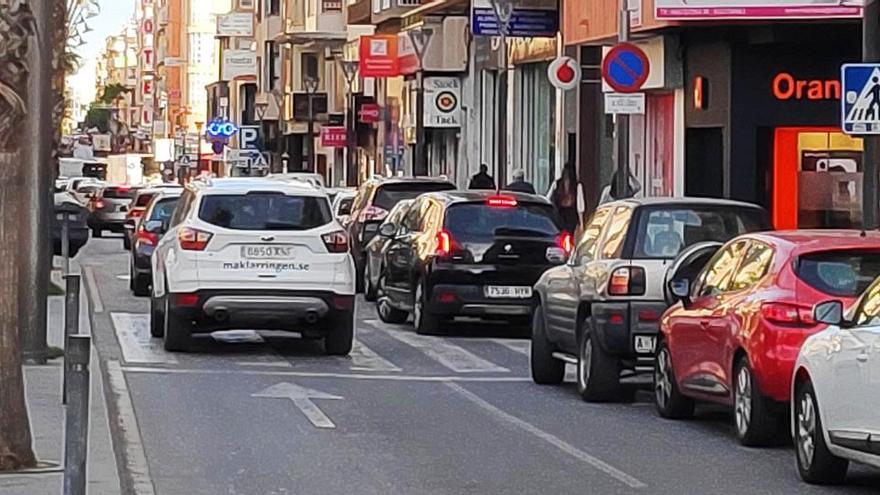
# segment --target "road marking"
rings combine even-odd
[[[92,313],[103,313],[104,309],[103,305],[93,271],[92,266],[85,266],[81,269],[86,282],[85,286],[89,295],[89,299],[92,303]]]
[[[395,330],[387,328],[381,329],[394,338],[406,344],[418,349],[426,355],[453,371],[460,373],[495,372],[510,372],[508,369],[486,360],[470,352],[459,346],[450,343],[442,339],[420,335],[406,331]]]
[[[362,342],[356,339],[352,349],[348,357],[351,362],[350,370],[358,371],[395,372],[400,372],[401,368],[382,357]],[[367,331],[361,330],[361,333],[370,333]]]
[[[239,366],[262,367],[280,367],[291,368],[292,366],[289,362],[281,359],[273,359],[271,355],[266,357],[271,358],[263,361],[236,361],[235,364]]]
[[[501,420],[527,432],[556,447],[566,453],[610,476],[620,482],[634,489],[647,488],[646,484],[624,472],[585,452],[557,437],[519,418],[501,410],[470,391],[455,383],[448,382],[446,385],[461,396],[488,412],[496,416]]]
[[[335,429],[336,425],[332,421],[313,401],[317,399],[330,400],[341,400],[342,397],[307,388],[288,382],[281,382],[252,395],[251,397],[287,399],[291,400],[294,404],[307,418],[315,427],[325,429]]]
[[[142,314],[122,313],[113,312],[111,318],[117,338],[123,354],[124,362],[129,363],[174,364],[178,362],[174,356],[160,348],[160,341],[152,339],[149,332],[149,315]]]
[[[221,369],[194,369],[130,366],[125,366],[122,371],[133,373],[156,374],[172,374],[193,375],[197,374],[214,375],[248,375],[271,376],[284,376],[318,378],[329,378],[363,380],[371,380],[427,382],[532,382],[531,377],[516,377],[504,376],[488,377],[466,376],[447,376],[401,375],[355,374],[316,372],[273,370]]]
[[[531,340],[513,339],[492,339],[492,341],[497,343],[515,352],[528,356],[530,356]]]
[[[134,495],[154,495],[155,491],[152,481],[145,453],[127,383],[118,361],[111,360],[106,363],[110,387],[117,411],[117,426],[122,435],[125,452],[126,470],[131,480]]]

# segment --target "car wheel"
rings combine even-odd
[[[848,461],[838,457],[830,452],[826,443],[817,401],[812,383],[807,381],[797,385],[794,402],[794,425],[796,458],[799,472],[804,481],[814,484],[838,484],[844,481],[848,468]]]
[[[171,311],[170,302],[170,294],[166,293],[163,315],[164,323],[164,350],[171,352],[184,352],[189,350],[191,343],[191,322],[176,315]]]
[[[164,313],[162,307],[162,302],[155,297],[151,295],[150,300],[150,332],[152,337],[158,338],[162,338],[164,334]]]
[[[125,250],[130,250],[131,246],[130,239],[127,233],[123,233],[123,246]]]
[[[377,294],[376,308],[379,317],[384,323],[395,324],[400,324],[405,323],[409,316],[408,312],[400,310],[392,306],[391,302],[385,291],[385,276],[380,274],[379,286]]]
[[[366,261],[364,271],[364,279],[362,283],[364,288],[364,297],[366,301],[371,302],[376,301],[377,297],[377,291],[375,286],[371,282],[372,278],[371,273],[370,266],[369,262]]]
[[[695,401],[682,395],[678,388],[671,360],[671,355],[667,344],[664,340],[660,345],[656,356],[654,368],[654,394],[656,410],[661,417],[669,419],[685,419],[693,416],[695,407]]]
[[[354,334],[354,311],[344,311],[339,313],[332,318],[327,328],[327,332],[324,338],[325,353],[329,355],[340,356],[344,356],[349,354],[353,346]]]
[[[748,362],[748,358],[744,356],[739,361],[735,369],[734,394],[734,421],[737,437],[744,446],[760,446],[767,445],[777,436],[778,422],[776,417],[770,412],[768,399],[763,396],[757,388],[754,378],[754,374]]]
[[[428,312],[426,308],[426,301],[427,297],[424,279],[417,284],[414,296],[413,317],[413,321],[416,333],[423,335],[430,335],[438,333],[441,327],[441,323],[438,317]]]
[[[553,357],[553,347],[547,338],[545,322],[542,306],[538,305],[533,312],[530,363],[533,381],[538,384],[545,384],[549,385],[562,383],[565,372],[565,363]]]
[[[609,355],[602,349],[597,340],[592,325],[591,318],[587,317],[584,321],[579,346],[577,370],[577,390],[582,399],[589,402],[607,401],[613,399],[620,387],[620,367],[616,359]]]
[[[97,238],[101,238],[102,236],[102,230],[99,228],[93,228],[92,231],[92,237]]]
[[[135,296],[140,297],[144,297],[150,295],[150,277],[146,275],[134,273],[132,280],[132,291]]]

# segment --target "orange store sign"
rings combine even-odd
[[[800,79],[787,72],[781,72],[774,77],[772,83],[772,91],[775,98],[779,100],[839,100],[841,97],[841,85],[839,80],[833,79]]]
[[[359,68],[361,77],[395,77],[399,75],[398,44],[398,39],[397,35],[374,35],[370,36],[361,36],[359,50]]]

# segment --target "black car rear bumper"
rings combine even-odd
[[[431,313],[453,317],[458,316],[468,316],[490,318],[498,318],[527,317],[531,315],[532,307],[532,299],[502,299],[486,298],[482,285],[470,285],[438,284],[433,286],[426,309]]]
[[[642,340],[653,340],[654,344],[659,333],[660,318],[667,307],[666,303],[662,301],[631,301],[629,302],[598,302],[592,304],[592,314],[594,329],[602,349],[608,353],[622,359],[630,365],[626,367],[640,368],[653,366],[655,348],[636,350],[636,343],[637,337],[646,337]]]

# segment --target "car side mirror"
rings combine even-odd
[[[398,230],[396,225],[389,223],[383,223],[379,230],[379,235],[386,238],[392,238],[396,235]]]
[[[833,300],[817,304],[813,309],[813,318],[816,322],[825,324],[838,326],[844,323],[844,319],[843,314],[844,310],[842,301]]]
[[[166,230],[166,226],[163,221],[153,220],[145,223],[144,226],[144,231],[154,234],[159,234],[159,235],[163,234]]]
[[[685,278],[669,281],[669,292],[675,300],[682,301],[684,305],[690,304],[690,280]]]

